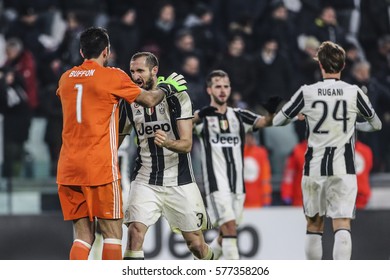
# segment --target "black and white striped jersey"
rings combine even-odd
[[[220,190],[236,193],[245,193],[243,174],[243,152],[245,141],[245,133],[253,129],[253,125],[260,116],[246,110],[239,109],[235,109],[228,107],[225,114],[214,113],[213,115],[204,117],[202,121],[194,126],[194,130],[200,139],[202,150],[201,161],[202,159],[202,168],[204,183],[206,194]]]
[[[348,174],[355,174],[355,165],[354,161],[355,145],[355,129],[357,117],[361,116],[367,120],[371,121],[380,122],[367,96],[358,87],[336,79],[326,79],[311,85],[303,85],[284,106],[273,119],[273,125],[282,125],[296,116],[301,113],[305,116],[308,138],[308,147],[305,156],[304,175],[309,176],[326,176]]]
[[[121,116],[121,121],[123,125],[123,115],[127,116],[127,120],[135,131],[137,145],[137,156],[134,169],[132,173],[131,180],[140,180],[148,182],[148,184],[160,186],[175,186],[188,184],[195,181],[191,160],[190,153],[177,153],[165,148],[162,148],[154,144],[154,132],[159,129],[165,131],[169,139],[179,139],[179,134],[177,124],[177,120],[189,119],[193,118],[192,104],[189,96],[185,91],[174,95],[168,98],[164,98],[162,102],[156,106],[151,108],[145,108],[136,103],[129,104],[124,102],[125,109]]]

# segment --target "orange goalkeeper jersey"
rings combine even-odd
[[[119,102],[121,97],[131,104],[141,92],[139,86],[135,85],[127,74],[118,68],[104,67],[91,60],[86,60],[82,65],[74,67],[63,74],[59,82],[57,93],[62,103],[63,117],[62,145],[58,164],[57,183],[64,185],[87,186],[95,186],[110,183],[120,178],[117,156],[118,142],[118,130]]]

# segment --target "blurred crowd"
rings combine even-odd
[[[262,114],[261,103],[274,94],[287,99],[302,85],[315,82],[320,79],[319,65],[312,59],[321,41],[330,40],[344,46],[347,56],[347,63],[342,75],[342,80],[359,85],[369,96],[383,123],[382,131],[370,134],[359,133],[358,138],[372,149],[374,162],[372,172],[390,172],[390,162],[390,34],[389,1],[385,0],[219,0],[41,0],[0,0],[0,112],[3,116],[4,162],[1,176],[8,177],[19,176],[26,157],[24,145],[29,136],[29,128],[34,117],[46,118],[47,124],[44,139],[48,147],[51,161],[51,175],[55,176],[57,159],[61,143],[62,116],[60,104],[55,92],[60,75],[69,68],[82,62],[79,52],[79,35],[82,30],[92,25],[105,27],[110,33],[112,55],[110,65],[119,67],[128,72],[130,56],[138,51],[152,51],[160,60],[160,75],[166,75],[174,71],[182,73],[186,79],[195,110],[209,104],[209,98],[205,91],[205,77],[210,70],[218,68],[228,72],[232,83],[231,105],[249,109]],[[304,136],[304,128],[297,124],[282,128],[267,128],[257,136],[257,144],[264,147],[270,156],[272,174],[282,174],[287,156]]]

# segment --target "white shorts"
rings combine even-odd
[[[211,193],[206,196],[207,206],[207,210],[210,216],[213,226],[218,227],[227,222],[235,219],[237,225],[239,225],[242,220],[243,211],[245,198],[245,194],[237,194],[229,192],[223,191],[216,191]]]
[[[357,182],[356,175],[346,174],[347,175],[324,176],[312,177],[303,175],[302,182],[303,205],[305,216],[312,217],[318,213],[320,217],[325,215],[333,219],[336,218],[348,218],[355,219],[355,205],[357,193]]]
[[[125,208],[124,223],[139,222],[144,224],[148,227],[156,223],[158,219],[162,216],[166,218],[172,230],[176,233],[210,229],[211,225],[201,194],[196,183],[191,183],[186,185],[169,187],[165,186],[159,186],[151,185],[136,180],[131,182],[128,200],[127,204]]]

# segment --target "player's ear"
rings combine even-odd
[[[107,47],[102,51],[103,57],[104,58],[108,57],[109,53],[109,48]]]
[[[206,87],[206,92],[207,90],[208,95],[211,95],[211,91],[212,92],[210,87]]]
[[[80,54],[83,59],[84,57],[84,55],[81,49],[80,50]]]
[[[158,70],[158,66],[155,66],[153,67],[151,73],[152,71],[152,75],[156,75],[157,77]]]

